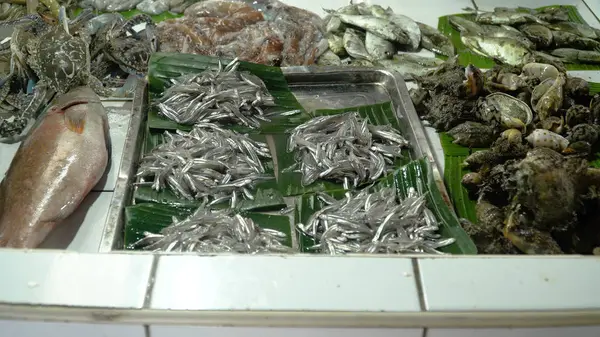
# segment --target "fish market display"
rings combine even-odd
[[[298,8],[286,5],[278,1],[256,1],[251,5],[244,2],[234,2],[219,0],[208,0],[192,5],[186,9],[182,18],[166,20],[158,24],[157,31],[160,52],[192,53],[233,59],[237,57],[241,60],[262,64],[278,66],[304,65],[311,64],[327,49],[327,41],[322,30],[322,22],[318,15]]]
[[[274,100],[261,79],[247,72],[241,72],[237,70],[239,62],[235,59],[223,68],[221,64],[217,69],[209,69],[198,74],[188,75],[172,81],[173,85],[167,89],[159,99],[157,105],[160,114],[181,124],[207,123],[214,122],[243,125],[255,128],[260,126],[261,121],[269,121],[262,108],[275,106]]]
[[[461,41],[476,54],[504,63],[517,66],[533,62],[553,62],[560,61],[568,63],[600,63],[600,30],[581,23],[570,22],[567,9],[560,7],[549,7],[538,11],[524,8],[508,8],[500,7],[491,12],[478,12],[471,18],[459,16],[449,16],[449,23],[460,32]]]
[[[357,112],[349,112],[343,114],[317,117],[295,128],[291,133],[288,145],[288,152],[295,151],[296,164],[286,169],[287,171],[298,170],[302,173],[302,185],[308,185],[319,179],[329,179],[346,183],[351,181],[354,186],[381,178],[391,167],[395,159],[402,157],[402,149],[408,147],[409,143],[399,132],[389,125],[379,126],[369,124],[367,120],[361,119]]]
[[[12,23],[3,23],[16,26],[10,39],[3,51],[10,54],[10,71],[0,82],[0,99],[9,109],[0,109],[0,142],[18,142],[23,138],[36,119],[38,112],[56,94],[64,93],[80,85],[87,85],[101,96],[112,96],[119,93],[112,88],[121,87],[121,94],[131,90],[137,76],[145,75],[150,54],[154,51],[152,20],[144,15],[135,16],[128,20],[123,19],[120,15],[112,15],[110,21],[101,16],[97,17],[90,11],[84,11],[77,17],[71,20],[66,17],[65,8],[61,6],[61,16],[62,24],[57,25],[48,23],[37,14],[31,14]],[[144,29],[133,29],[140,21],[146,25]],[[130,80],[124,80],[125,76],[130,76]]]
[[[390,254],[413,253],[425,253],[442,254],[436,249],[452,244],[454,239],[440,239],[440,235],[435,233],[439,230],[439,225],[432,211],[427,208],[424,196],[419,196],[414,189],[409,190],[407,198],[397,201],[395,189],[386,187],[372,193],[365,189],[355,194],[347,193],[345,199],[337,200],[326,194],[320,194],[319,198],[327,205],[310,217],[306,224],[297,224],[298,229],[305,234],[318,240],[319,244],[311,248],[330,255],[353,253],[383,253]]]
[[[239,200],[254,198],[251,190],[258,182],[273,179],[272,175],[267,174],[262,160],[272,157],[266,144],[252,140],[248,136],[239,134],[233,131],[223,129],[214,124],[206,123],[195,124],[191,132],[165,133],[166,142],[158,146],[142,158],[137,175],[142,178],[140,185],[150,185],[154,190],[159,191],[167,188],[179,196],[190,200],[199,199],[210,201],[210,205],[228,201],[233,209]]]
[[[229,209],[214,210],[201,206],[193,214],[182,220],[174,219],[171,225],[163,229],[157,234],[146,232],[144,238],[133,244],[146,250],[158,252],[181,252],[220,253],[225,252],[250,254],[265,253],[287,253],[292,252],[292,248],[284,245],[287,235],[282,232],[272,229],[259,227],[253,220],[238,214],[233,215]]]
[[[472,199],[478,200],[475,207],[477,218],[475,224],[464,220],[463,227],[472,237],[481,253],[498,254],[558,254],[567,253],[590,254],[600,245],[600,228],[596,225],[600,219],[599,205],[600,169],[589,166],[599,148],[598,136],[600,131],[600,95],[589,97],[589,84],[584,79],[568,76],[560,64],[529,63],[522,66],[498,65],[484,73],[471,65],[465,68],[458,65],[456,60],[450,60],[435,74],[419,78],[420,88],[412,91],[411,95],[419,113],[439,131],[445,131],[454,138],[454,143],[471,148],[485,148],[467,157],[463,165],[470,171],[461,180]]]
[[[0,247],[25,248],[37,248],[53,229],[75,211],[85,197],[101,178],[107,166],[109,151],[108,121],[105,110],[98,96],[88,87],[78,87],[59,97],[40,122],[22,143],[17,152],[6,175],[0,185]]]
[[[378,5],[368,5],[364,3],[347,5],[337,10],[326,10],[329,14],[325,20],[329,51],[322,55],[316,63],[323,65],[335,65],[348,64],[362,66],[381,66],[398,71],[405,75],[423,75],[439,66],[442,61],[435,59],[416,55],[400,54],[405,51],[416,51],[421,47],[442,55],[449,56],[454,56],[454,48],[449,38],[434,28],[422,23],[414,21],[408,17],[394,12],[389,7],[385,9]]]

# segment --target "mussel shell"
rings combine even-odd
[[[537,78],[541,81],[548,79],[554,79],[558,77],[559,73],[558,69],[552,65],[543,63],[528,63],[523,66],[522,71],[522,75],[531,78]]]
[[[526,126],[532,123],[533,117],[532,111],[526,103],[514,97],[504,93],[498,92],[486,96],[485,100],[487,107],[480,113],[483,115],[491,113],[499,113],[500,121],[519,119]],[[490,120],[489,116],[482,116],[484,120]]]

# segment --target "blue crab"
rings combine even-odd
[[[11,78],[17,74],[21,76],[29,69],[34,73],[38,80],[33,91],[33,96],[17,118],[20,126],[23,120],[27,120],[27,126],[17,132],[18,128],[13,128],[12,134],[6,135],[0,135],[0,142],[13,143],[22,139],[34,122],[41,107],[55,94],[65,93],[75,86],[88,85],[100,96],[111,96],[112,90],[105,88],[102,84],[90,71],[90,57],[89,48],[90,38],[82,24],[91,16],[91,12],[84,12],[77,18],[69,22],[63,6],[61,8],[61,25],[40,25],[38,20],[33,20],[37,25],[38,34],[31,29],[18,29],[13,33],[14,43],[11,39],[11,72],[7,78]],[[3,80],[2,85],[6,85],[6,80]],[[31,73],[26,76],[32,78]]]

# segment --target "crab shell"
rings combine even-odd
[[[559,152],[565,149],[569,145],[569,141],[565,138],[553,132],[547,130],[541,129],[536,129],[529,135],[525,139],[534,147],[543,147],[552,149]]]
[[[61,27],[56,27],[45,34],[41,36],[31,51],[32,55],[30,62],[32,68],[43,82],[52,90],[61,93],[68,91],[74,85],[81,82],[84,77],[90,73],[90,58],[88,45],[84,39],[67,34]]]

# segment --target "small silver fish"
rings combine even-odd
[[[173,219],[173,223],[163,229],[158,233],[145,232],[142,239],[132,244],[129,248],[133,249],[138,248],[155,252],[180,252],[219,253],[226,252],[242,254],[273,253],[291,253],[295,251],[290,247],[285,245],[288,234],[272,229],[262,228],[251,219],[232,213],[229,209],[215,210],[202,205],[189,216],[183,220]]]
[[[296,164],[285,169],[285,171],[298,171],[302,173],[302,185],[310,185],[318,179],[327,179],[347,183],[351,181],[354,186],[378,179],[391,168],[394,159],[402,157],[402,149],[408,147],[409,143],[400,133],[389,125],[381,126],[372,125],[358,116],[357,112],[349,112],[338,115],[316,117],[297,127],[291,132],[287,148],[288,152],[295,152]]]
[[[141,179],[136,185],[150,185],[155,190],[160,191],[168,188],[175,194],[187,199],[201,199],[209,202],[209,197],[215,200],[226,201],[230,200],[233,208],[238,195],[243,196],[247,199],[253,198],[247,190],[252,189],[257,182],[275,178],[271,174],[266,173],[263,161],[271,157],[268,147],[265,143],[255,141],[246,136],[233,131],[223,129],[213,124],[203,123],[197,125],[189,132],[178,131],[174,133],[165,132],[164,137],[166,141],[153,149],[141,159],[137,174]]]
[[[402,27],[399,26],[386,19],[365,15],[355,15],[331,14],[339,17],[342,22],[361,28],[389,41],[405,45],[409,44],[410,40],[407,34],[403,31]]]
[[[380,253],[387,254],[424,253],[443,254],[436,249],[454,243],[454,238],[441,239],[438,233],[439,224],[433,213],[427,208],[424,196],[419,196],[415,189],[410,189],[407,198],[398,201],[395,188],[384,187],[375,192],[370,193],[369,189],[364,189],[357,193],[348,192],[344,199],[336,200],[324,194],[320,194],[321,199],[326,205],[310,217],[306,224],[297,224],[298,230],[308,236],[317,240],[318,244],[312,248],[322,253],[333,255],[353,253]]]

